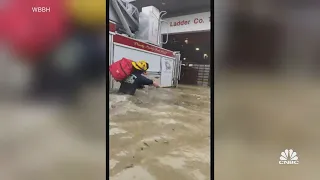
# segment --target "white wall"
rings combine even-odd
[[[205,12],[201,13],[193,14],[188,15],[175,17],[165,19],[163,19],[169,23],[162,23],[161,28],[161,33],[165,35],[168,31],[169,34],[176,33],[189,32],[208,31],[210,30],[210,23],[211,25],[210,18],[210,12]]]

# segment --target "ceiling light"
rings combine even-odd
[[[186,58],[183,58],[183,60],[186,60]]]
[[[204,59],[207,59],[208,57],[207,53],[206,55],[205,53],[203,56]]]
[[[201,49],[197,48],[194,50],[198,51]]]
[[[188,39],[186,38],[184,42],[187,44],[188,44]]]

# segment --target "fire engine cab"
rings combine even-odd
[[[180,76],[181,63],[180,58],[180,53],[172,51],[162,48],[162,45],[167,43],[168,37],[168,33],[166,38],[162,38],[162,34],[161,25],[163,23],[168,23],[161,18],[167,13],[164,11],[160,11],[153,6],[143,7],[140,13],[137,8],[131,4],[132,0],[109,0],[109,65],[123,58],[130,59],[134,61],[144,60],[149,63],[149,68],[147,75],[149,78],[158,81],[161,87],[177,87]],[[120,84],[121,83],[114,81],[110,75],[109,78],[110,90],[119,88]]]

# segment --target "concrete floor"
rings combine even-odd
[[[117,95],[113,94],[110,95],[109,134],[110,145],[109,170],[111,180],[127,180],[131,179],[144,180],[210,180],[210,88],[186,86],[180,86],[176,89],[155,89],[151,88],[137,92],[135,97]]]

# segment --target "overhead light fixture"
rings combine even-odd
[[[198,51],[201,49],[197,48],[194,50]]]
[[[186,38],[184,42],[187,44],[188,44],[188,38]]]
[[[203,56],[204,59],[207,59],[208,57],[207,53],[206,55],[205,53]]]
[[[183,60],[186,60],[186,58],[183,58]]]

